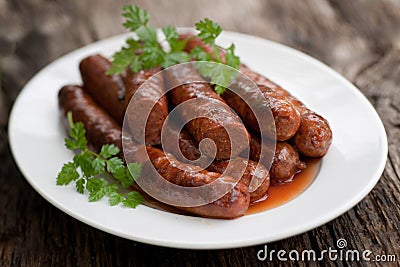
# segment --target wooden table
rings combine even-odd
[[[312,249],[318,252],[334,246],[339,238],[345,238],[349,248],[361,250],[368,249],[375,254],[394,254],[399,265],[400,255],[400,193],[400,0],[327,0],[215,1],[211,0],[189,1],[150,1],[140,0],[138,4],[149,11],[153,18],[151,23],[156,26],[171,24],[178,26],[189,26],[201,18],[209,17],[217,21],[226,29],[255,35],[276,41],[300,50],[324,62],[353,82],[367,97],[377,110],[385,125],[389,142],[389,154],[387,163],[381,179],[369,195],[350,211],[330,222],[304,234],[268,244],[268,249]],[[256,255],[263,245],[228,250],[196,251],[157,247],[123,239],[90,227],[70,217],[51,205],[32,189],[18,170],[11,156],[7,138],[7,118],[11,105],[25,83],[41,68],[63,54],[89,43],[125,31],[121,25],[121,6],[129,1],[85,0],[46,1],[42,0],[0,0],[0,45],[1,67],[0,118],[0,266],[155,266],[264,266],[270,263],[274,266],[328,266],[365,266],[366,262],[280,262],[275,256],[273,261],[260,262]]]

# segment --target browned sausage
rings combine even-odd
[[[91,143],[97,152],[104,144],[113,144],[120,148],[122,145],[122,131],[120,126],[101,108],[95,103],[87,93],[77,86],[64,86],[59,93],[59,106],[65,116],[68,111],[72,111],[74,122],[80,121],[84,124],[89,143]],[[198,171],[195,166],[181,163],[170,156],[171,162],[167,159],[164,152],[156,148],[147,146],[146,148],[151,162],[159,173],[167,180],[176,184],[184,186],[200,186],[211,182],[220,177],[220,174],[204,171]],[[179,208],[200,216],[207,217],[229,219],[244,215],[249,205],[250,199],[248,189],[245,185],[240,182],[225,195],[219,199],[209,204],[198,207]],[[229,177],[226,177],[226,182],[231,182]],[[135,149],[130,148],[132,152]]]
[[[254,191],[250,192],[250,202],[256,201],[264,196],[269,188],[270,184],[270,176],[268,171],[260,164],[260,165],[256,162],[250,160],[246,160],[242,158],[238,158],[235,160],[241,160],[243,164],[247,165],[241,177],[240,181],[249,188],[251,185],[252,179],[257,179],[260,183],[258,187]],[[226,161],[214,161],[207,169],[207,170],[219,173],[224,173],[228,167],[229,161],[225,160]]]
[[[64,115],[66,115],[68,111],[72,111],[74,122],[82,121],[85,125],[87,138],[91,146],[95,151],[99,152],[103,144],[113,144],[121,149],[121,131],[120,127],[114,119],[94,102],[92,98],[79,86],[68,85],[63,87],[58,93],[59,106]]]
[[[250,186],[252,179],[254,178],[260,183],[258,187],[254,191],[250,192],[250,200],[251,202],[259,199],[264,196],[268,189],[270,183],[270,179],[268,171],[262,166],[251,160],[246,160],[243,158],[238,158],[235,160],[240,160],[239,164],[244,164],[240,166],[246,166],[245,170],[241,177],[240,181],[246,185],[246,186]],[[178,134],[178,130],[174,129],[171,127],[166,127],[166,135],[171,136],[178,136],[179,147],[172,147],[170,152],[175,155],[179,160],[184,162],[188,160],[191,161],[197,160],[202,155],[197,145],[193,139],[187,131],[183,128]],[[227,160],[223,161],[213,161],[207,169],[210,171],[215,172],[223,174],[226,170],[230,161]],[[179,149],[182,154],[183,158],[176,155],[179,155],[177,149]]]
[[[276,183],[287,181],[291,179],[294,175],[305,168],[306,164],[300,160],[298,152],[291,145],[286,142],[278,142],[276,145],[275,156],[270,170],[271,180]]]
[[[296,134],[293,139],[293,143],[303,155],[310,157],[320,157],[326,154],[332,142],[332,131],[326,119],[307,108],[304,104],[280,86],[274,83],[262,75],[252,70],[245,66],[241,66],[242,73],[246,75],[256,83],[264,85],[269,87],[276,91],[276,93],[284,97],[290,101],[301,115],[301,124]]]
[[[79,67],[83,82],[84,82],[84,88],[100,106],[104,108],[118,123],[122,124],[125,108],[124,103],[125,91],[125,87],[121,76],[117,75],[105,75],[106,71],[111,67],[111,62],[100,55],[93,55],[82,60]]]
[[[249,137],[246,128],[241,122],[237,115],[232,112],[230,108],[212,88],[208,83],[202,82],[193,83],[192,80],[201,81],[201,78],[195,69],[188,65],[184,65],[179,70],[175,69],[172,71],[167,69],[165,77],[167,84],[172,87],[178,84],[183,84],[172,89],[169,93],[169,98],[173,106],[177,106],[183,103],[186,104],[181,110],[180,115],[184,121],[189,121],[186,125],[187,129],[197,142],[207,138],[211,139],[215,144],[217,149],[216,154],[216,159],[229,159],[236,156],[247,147]],[[213,152],[206,148],[203,152],[209,156],[213,156]],[[184,103],[189,100],[198,100],[195,102],[191,101]],[[234,145],[231,149],[231,141]],[[231,136],[227,133],[230,132]]]
[[[302,170],[306,167],[306,164],[300,160],[299,155],[295,148],[286,142],[277,142],[275,147],[275,151],[273,161],[270,170],[270,176],[272,182],[281,182],[286,181],[292,178],[294,174]],[[250,145],[250,151],[249,158],[254,161],[258,162],[260,159],[260,154],[262,146],[260,138],[253,134],[251,134]],[[270,150],[270,143],[266,143],[268,144],[263,144],[266,149]]]
[[[161,144],[161,130],[164,122],[168,115],[168,103],[166,95],[164,95],[164,82],[161,75],[152,76],[160,71],[160,68],[148,70],[142,70],[136,73],[128,69],[124,79],[126,90],[125,98],[126,116],[126,121],[134,138],[139,141],[139,135],[142,134],[141,129],[138,129],[138,125],[145,125],[145,143],[148,145],[157,145]],[[128,106],[132,97],[136,92],[135,99],[136,103]],[[137,91],[138,89],[145,81],[147,81],[146,86],[143,90]],[[151,110],[146,123],[144,114]]]
[[[311,111],[302,115],[302,120],[301,125],[293,140],[294,144],[299,150],[303,155],[311,157],[322,157],[327,153],[330,146],[332,142],[332,132],[328,123],[326,119],[319,115]]]
[[[300,126],[300,115],[297,111],[292,103],[284,97],[267,87],[274,84],[268,80],[269,84],[265,86],[260,86],[260,89],[265,99],[261,99],[263,105],[271,109],[275,123],[276,139],[279,141],[284,141],[293,137]],[[222,96],[226,103],[236,111],[245,123],[247,127],[260,134],[260,127],[257,119],[253,111],[240,96],[227,89]],[[181,37],[187,39],[185,50],[190,52],[195,47],[199,46],[203,48],[205,52],[212,54],[213,52],[210,46],[204,43],[199,38],[188,35],[184,35]],[[248,83],[239,83],[235,88],[240,91],[240,94],[248,99],[254,99],[258,92],[254,92],[257,88]],[[262,131],[265,133],[271,132],[268,123],[261,122]],[[224,62],[225,57],[223,51],[219,51],[220,55]],[[248,68],[244,64],[241,68],[247,70]],[[256,98],[253,102],[258,100]],[[265,80],[263,85],[266,83]]]
[[[284,141],[293,137],[299,128],[300,124],[300,115],[292,103],[285,98],[285,97],[278,94],[273,90],[265,86],[261,85],[257,87],[252,86],[245,88],[245,84],[243,83],[236,89],[241,90],[242,94],[251,95],[251,94],[255,95],[259,92],[255,92],[255,90],[260,90],[263,97],[260,102],[264,105],[258,107],[262,108],[266,107],[270,109],[275,123],[276,139],[279,141]],[[227,89],[222,96],[226,103],[234,109],[239,115],[248,127],[259,134],[263,130],[267,132],[270,131],[268,122],[260,121],[261,126],[266,129],[261,129],[257,119],[251,107],[246,104],[240,96]],[[253,108],[258,108],[257,106]]]
[[[180,162],[170,155],[167,157],[165,153],[161,150],[153,147],[147,147],[147,152],[153,166],[163,178],[174,184],[187,187],[198,187],[212,182],[218,179],[224,179],[224,182],[229,183],[233,183],[233,178],[228,177],[220,178],[221,174],[204,170],[200,171],[192,165],[185,164]],[[196,207],[179,207],[179,208],[204,217],[230,219],[244,215],[248,208],[250,201],[250,197],[247,186],[240,182],[239,182],[229,192],[219,199],[209,204]]]

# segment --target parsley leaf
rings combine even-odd
[[[195,59],[199,61],[212,61],[212,56],[206,52],[204,50],[202,47],[196,46],[198,47],[196,47],[190,51],[190,56]]]
[[[138,192],[134,191],[131,191],[133,192],[130,192],[125,195],[125,199],[123,201],[124,206],[132,208],[134,208],[145,200],[143,198]]]
[[[80,180],[76,181],[76,188],[79,193],[82,194],[84,193],[85,179],[81,179],[83,178],[79,179]]]
[[[196,23],[195,24],[195,29],[199,31],[198,35],[206,44],[215,45],[215,39],[219,36],[222,31],[222,28],[216,23],[208,18],[206,18]]]
[[[73,181],[79,178],[79,173],[77,172],[75,164],[73,162],[69,162],[65,164],[64,164],[62,168],[57,177],[57,185],[67,185]]]
[[[102,147],[99,155],[102,157],[106,158],[106,159],[112,156],[114,156],[118,155],[119,151],[119,148],[112,144],[105,144],[107,145],[103,145]]]
[[[109,75],[114,75],[122,73],[126,68],[126,67],[131,66],[131,68],[136,70],[136,71],[140,70],[141,66],[141,64],[139,61],[138,63],[139,57],[136,53],[138,49],[142,46],[140,46],[139,42],[131,38],[129,38],[125,41],[127,46],[121,48],[121,50],[115,53],[112,57],[112,63],[111,67],[107,70],[106,74]],[[134,65],[132,64],[135,63]]]
[[[124,164],[122,160],[121,159],[117,157],[110,158],[112,159],[107,160],[107,171],[113,174],[113,173],[117,172],[118,169],[123,168],[124,168]]]
[[[133,180],[138,179],[140,175],[142,170],[142,165],[138,163],[129,163],[127,167],[128,167],[129,173]]]
[[[231,67],[235,69],[239,69],[240,65],[240,60],[238,56],[236,56],[234,51],[235,47],[234,44],[230,44],[232,45],[227,49],[226,50],[226,64]]]
[[[124,195],[118,192],[119,188],[117,184],[109,182],[105,177],[109,177],[119,181],[124,188],[129,188],[133,183],[135,178],[140,175],[141,165],[137,163],[131,163],[132,175],[127,167],[120,158],[116,157],[119,153],[119,148],[114,145],[104,145],[99,154],[92,151],[87,148],[86,132],[84,126],[81,122],[74,123],[72,117],[72,113],[68,111],[67,116],[70,128],[69,135],[65,143],[66,147],[71,150],[80,150],[73,158],[73,161],[64,164],[57,177],[57,185],[67,185],[74,181],[76,189],[79,193],[84,194],[86,190],[89,194],[88,200],[91,202],[97,201],[108,195],[110,205],[113,206],[121,203],[125,206],[133,208],[144,201],[138,192],[132,192]]]
[[[150,18],[146,10],[140,9],[138,6],[134,5],[128,5],[123,7],[123,15],[126,19],[125,23],[122,25],[127,28],[134,32],[135,31],[140,27],[146,25]]]
[[[134,72],[144,69],[148,69],[160,66],[164,68],[181,63],[188,62],[192,59],[203,61],[214,61],[218,63],[223,63],[236,69],[238,69],[240,65],[239,57],[235,55],[233,43],[229,48],[225,49],[226,53],[226,62],[222,62],[216,42],[217,37],[221,34],[222,30],[220,25],[208,18],[201,20],[194,25],[199,32],[197,36],[205,43],[211,46],[212,50],[212,55],[206,52],[200,47],[196,47],[189,53],[184,50],[188,39],[179,39],[179,35],[175,27],[171,26],[162,27],[162,31],[170,48],[165,50],[158,41],[156,28],[148,25],[150,17],[146,11],[133,4],[123,8],[123,15],[127,21],[122,25],[136,35],[135,37],[127,40],[126,45],[113,55],[112,65],[106,73],[114,75],[122,73],[128,67]],[[229,71],[216,67],[215,71],[211,68],[204,69],[201,73],[204,77],[210,78],[212,83],[216,84],[214,90],[219,94],[223,93],[234,77]],[[82,144],[71,141],[66,141],[69,147],[83,147]]]

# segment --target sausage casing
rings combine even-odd
[[[283,88],[262,75],[252,70],[245,66],[241,66],[242,73],[246,75],[256,83],[269,87],[277,93],[290,101],[299,113],[301,116],[301,121],[300,126],[293,139],[294,144],[303,155],[310,157],[320,157],[326,154],[332,142],[332,131],[327,120],[309,109],[300,101]]]
[[[157,67],[156,69],[142,70],[136,73],[128,69],[124,79],[126,90],[125,99],[126,117],[125,122],[127,123],[134,138],[139,142],[143,130],[140,125],[145,125],[144,130],[145,143],[148,145],[161,145],[161,132],[163,124],[168,115],[168,103],[164,88],[164,83],[162,75],[154,75],[161,70]],[[129,104],[133,95],[135,95],[134,101],[130,106]],[[146,81],[145,87],[138,91],[139,87],[143,85]],[[148,117],[144,116],[147,112]]]
[[[268,189],[270,184],[270,179],[269,172],[262,166],[251,160],[247,160],[243,158],[236,158],[235,160],[240,162],[233,163],[242,166],[246,166],[244,171],[241,175],[240,181],[247,186],[250,186],[253,178],[256,179],[257,184],[255,190],[250,190],[250,201],[254,201],[264,196]],[[183,129],[179,132],[168,126],[166,134],[170,136],[178,136],[179,140],[178,141],[179,147],[172,147],[170,152],[175,155],[179,155],[180,153],[176,150],[180,149],[181,157],[177,157],[179,160],[184,162],[188,160],[193,161],[199,159],[201,155],[201,153],[196,143],[187,131]],[[223,174],[227,169],[230,160],[219,161],[215,159],[207,168],[207,170]],[[235,176],[235,173],[231,174]]]
[[[87,139],[90,145],[95,151],[99,152],[104,144],[113,144],[121,150],[121,130],[119,125],[112,117],[96,104],[89,94],[85,92],[82,88],[78,86],[69,85],[63,87],[59,92],[58,96],[59,106],[65,117],[68,111],[72,112],[74,122],[80,121],[84,123]]]
[[[93,55],[82,60],[79,67],[82,78],[84,84],[84,88],[98,104],[108,112],[118,123],[122,124],[125,108],[124,102],[125,92],[125,87],[121,75],[106,75],[106,71],[111,67],[111,62],[106,58],[100,55]]]
[[[169,92],[169,98],[173,106],[177,106],[183,103],[184,107],[180,111],[180,115],[185,122],[187,122],[186,127],[197,143],[206,138],[211,139],[216,146],[216,159],[229,159],[236,156],[247,147],[249,136],[245,127],[238,117],[213,89],[208,83],[202,82],[191,82],[194,81],[202,81],[201,77],[193,67],[189,65],[184,65],[178,69],[166,70],[165,74],[166,83],[171,87],[180,84]],[[203,153],[211,157],[213,156],[213,151],[206,148]]]

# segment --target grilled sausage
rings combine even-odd
[[[234,163],[242,166],[246,166],[245,170],[241,177],[240,181],[244,184],[249,187],[253,178],[257,181],[259,186],[254,190],[250,190],[250,202],[260,199],[268,190],[270,182],[269,172],[262,166],[251,160],[247,160],[243,158],[237,158],[236,160],[241,162]],[[197,160],[201,157],[201,153],[197,145],[193,139],[187,131],[183,129],[179,132],[171,127],[166,127],[166,135],[171,136],[178,136],[178,142],[179,147],[171,147],[172,151],[169,151],[177,157],[180,161],[184,162],[188,160],[191,161]],[[224,161],[213,161],[207,168],[207,170],[218,173],[223,174],[226,170],[229,163],[229,159]],[[178,156],[180,153],[178,153],[177,149],[180,149],[181,154],[183,157]]]
[[[255,96],[260,95],[254,91],[258,89],[251,84],[239,81],[235,88],[243,96],[247,96],[246,99],[252,99],[253,102],[258,101],[263,102],[261,108],[267,107],[271,109],[275,124],[276,139],[279,141],[284,141],[293,137],[300,126],[300,115],[295,108],[285,97],[278,94],[266,86],[274,84],[271,82],[265,86],[260,86],[260,89],[265,99],[254,99]],[[239,115],[245,123],[247,127],[260,134],[260,126],[256,117],[253,111],[240,96],[227,89],[222,97],[230,107],[232,107]],[[182,35],[181,38],[187,39],[185,50],[190,52],[193,49],[198,46],[204,49],[204,51],[212,55],[213,51],[210,46],[206,44],[199,38],[188,35]],[[261,122],[262,132],[267,133],[271,131],[269,124]],[[224,62],[225,57],[223,51],[219,51],[220,56]],[[248,69],[244,64],[242,68]]]
[[[256,83],[272,88],[278,94],[284,97],[290,101],[301,115],[301,124],[296,134],[293,139],[293,143],[303,155],[310,157],[320,157],[326,154],[332,142],[332,132],[326,119],[307,108],[304,104],[280,86],[274,83],[262,75],[252,70],[245,66],[241,66],[242,73],[246,75]]]
[[[193,81],[202,81],[200,76],[195,69],[188,65],[184,65],[178,69],[166,70],[165,80],[170,87],[180,84],[169,92],[169,99],[173,106],[184,104],[184,108],[180,109],[180,115],[185,122],[188,121],[186,125],[187,129],[197,142],[209,137],[216,146],[216,159],[228,159],[236,156],[247,147],[249,137],[246,129],[239,119],[212,88],[208,83],[202,82],[193,83]],[[209,148],[205,148],[204,153],[209,156],[213,157],[213,151]],[[184,102],[189,100],[196,100],[185,103]],[[231,148],[231,141],[233,145]]]
[[[106,71],[111,67],[111,62],[100,55],[93,55],[82,60],[79,67],[83,82],[84,82],[84,88],[98,104],[108,112],[118,123],[122,124],[125,108],[124,103],[125,91],[125,87],[121,76],[117,75],[105,75]]]
[[[286,142],[277,142],[275,148],[274,156],[270,171],[271,182],[281,182],[286,181],[290,179],[298,172],[302,170],[306,167],[306,164],[300,160],[299,155],[295,148]],[[250,149],[249,158],[257,163],[260,159],[260,156],[262,145],[264,145],[265,149],[270,149],[270,143],[262,144],[260,138],[253,134],[251,134],[250,145]]]
[[[59,106],[64,115],[66,115],[68,111],[72,111],[74,122],[82,121],[84,123],[86,130],[86,135],[90,145],[95,151],[99,152],[103,144],[113,144],[121,150],[121,131],[120,127],[116,121],[94,102],[92,98],[79,86],[68,85],[63,87],[59,92],[58,96]],[[68,126],[67,121],[65,126]]]
[[[199,170],[192,165],[182,163],[177,160],[171,155],[167,156],[162,150],[147,146],[147,152],[152,164],[159,174],[168,181],[174,184],[186,187],[198,187],[212,182],[218,179],[224,179],[224,183],[233,183],[233,178],[229,177],[220,178],[221,174],[204,170]],[[211,203],[197,207],[179,207],[179,208],[200,216],[214,218],[232,219],[244,215],[249,206],[250,200],[250,196],[248,191],[248,187],[239,181],[229,192],[219,199]]]
[[[291,145],[286,142],[278,142],[276,145],[275,155],[270,171],[271,179],[274,183],[278,183],[287,181],[291,179],[296,173],[306,168],[306,164],[300,160],[298,152]]]
[[[139,142],[142,131],[138,125],[146,125],[144,130],[145,142],[148,145],[161,145],[161,130],[164,122],[168,115],[168,102],[166,96],[164,93],[164,82],[161,75],[152,76],[160,71],[160,67],[155,69],[147,70],[142,70],[136,73],[128,69],[124,79],[126,90],[125,99],[126,117],[126,121],[134,138]],[[128,105],[130,102],[132,97],[136,92],[135,103]],[[137,91],[139,88],[146,80],[146,86],[143,90]],[[148,119],[144,114],[149,113]]]
[[[87,93],[77,86],[64,86],[59,93],[59,106],[65,116],[69,110],[73,113],[73,118],[75,122],[80,121],[84,124],[88,140],[95,150],[99,151],[104,144],[113,144],[120,148],[122,145],[122,131],[120,126],[101,108],[95,103]],[[206,171],[198,171],[196,167],[181,163],[172,157],[167,158],[164,152],[156,148],[147,146],[146,148],[151,162],[159,173],[167,180],[178,185],[185,186],[200,186],[211,182],[220,177],[220,174]],[[209,204],[198,207],[179,208],[200,216],[207,217],[229,219],[244,215],[249,205],[250,198],[247,187],[240,182],[225,195],[219,199]],[[226,177],[226,183],[231,182],[229,177]],[[131,151],[136,150],[130,147]]]
[[[250,192],[250,202],[253,202],[263,197],[267,192],[269,188],[270,184],[270,177],[269,173],[262,165],[250,160],[246,160],[242,158],[238,158],[235,160],[240,160],[242,165],[243,164],[247,165],[242,175],[240,180],[245,186],[250,187],[252,186],[252,179],[256,179],[259,183],[259,185],[254,191]],[[206,169],[213,172],[221,173],[221,174],[225,172],[229,163],[228,159],[224,161],[215,161]]]
[[[258,87],[250,86],[246,88],[244,82],[235,88],[239,89],[242,95],[257,95],[256,89],[261,91],[263,98],[258,100],[263,105],[252,107],[255,108],[270,108],[275,124],[276,139],[279,141],[284,141],[293,137],[299,128],[300,124],[300,115],[292,103],[288,101],[285,97],[278,94],[266,86],[260,85]],[[259,126],[257,118],[254,114],[252,108],[247,105],[240,96],[227,89],[222,96],[226,103],[234,109],[239,115],[248,127],[257,133],[261,133],[261,131],[270,132],[269,124],[261,121]],[[261,129],[260,130],[260,126],[265,128]]]

